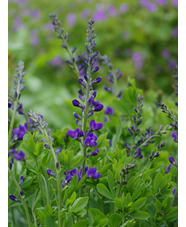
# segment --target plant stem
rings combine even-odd
[[[11,138],[14,124],[16,112],[18,101],[18,97],[14,103],[14,107],[12,116],[10,126],[8,137],[8,152],[10,148],[10,146]]]
[[[50,147],[53,157],[55,164],[56,170],[57,180],[58,196],[58,201],[59,199],[58,204],[58,226],[61,227],[62,225],[62,220],[60,214],[60,213],[62,206],[61,191],[60,175],[60,170],[58,170],[58,168],[56,166],[57,160],[52,144],[52,142],[50,142]]]
[[[44,177],[42,173],[41,176],[43,179],[45,186],[47,198],[47,205],[50,205],[49,197],[47,184],[46,181],[45,177]]]
[[[38,180],[41,193],[42,199],[45,207],[46,203],[45,198],[43,192],[41,182],[41,178],[39,174],[38,176]]]
[[[88,76],[87,74],[88,79],[86,89],[85,104],[84,117],[83,115],[82,130],[84,135],[83,137],[83,141],[84,143],[84,140],[86,136],[86,126],[87,122],[88,110],[88,103],[90,88],[90,83],[91,69],[90,60],[88,63]],[[85,144],[82,144],[82,151],[84,158],[82,170],[82,177],[83,177],[85,173],[86,157],[86,146],[83,145]]]
[[[32,224],[29,213],[27,206],[24,200],[24,196],[22,196],[20,195],[22,203],[21,203],[23,206],[24,207],[27,218],[28,223],[29,227],[32,227]],[[12,178],[16,186],[18,191],[19,191],[20,193],[21,189],[17,181],[14,176],[14,175],[10,169],[8,167],[8,171]]]

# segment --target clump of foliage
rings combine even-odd
[[[50,14],[50,18],[54,26],[58,37],[62,42],[62,46],[69,56],[67,62],[75,73],[74,80],[78,77],[78,82],[81,87],[78,91],[78,99],[73,99],[72,104],[77,111],[73,113],[75,120],[76,128],[69,128],[59,129],[55,131],[51,130],[43,115],[37,114],[31,110],[27,114],[21,101],[22,94],[24,89],[24,63],[20,61],[16,70],[14,94],[9,96],[9,105],[10,110],[8,152],[9,156],[9,226],[57,226],[61,227],[92,226],[108,226],[112,227],[125,226],[177,226],[178,209],[177,204],[178,187],[177,182],[177,155],[178,129],[177,110],[170,111],[166,104],[158,103],[154,110],[159,112],[159,106],[172,122],[167,122],[166,118],[160,118],[157,124],[146,126],[146,115],[147,108],[144,103],[143,91],[135,86],[134,80],[130,80],[126,89],[118,90],[120,76],[119,69],[114,70],[113,66],[107,56],[100,56],[99,52],[94,50],[96,46],[94,28],[94,20],[90,19],[88,23],[86,50],[86,54],[75,55],[77,51],[75,47],[71,50],[68,44],[69,40],[68,33],[65,33],[61,23],[55,14]],[[109,68],[109,80],[114,86],[105,87],[105,93],[109,91],[110,106],[106,106],[107,100],[102,100],[97,91],[98,84],[103,83],[102,78],[95,76],[101,67],[106,64]],[[15,128],[15,119],[17,113],[25,117],[25,124]],[[173,78],[177,80],[177,70]],[[177,108],[177,103],[173,108]]]

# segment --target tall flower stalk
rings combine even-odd
[[[103,110],[103,105],[98,102],[95,98],[98,93],[93,89],[93,85],[101,81],[100,77],[93,79],[93,74],[99,70],[98,66],[94,67],[94,64],[99,53],[98,52],[94,52],[94,48],[96,44],[94,40],[95,37],[93,25],[94,25],[94,22],[91,18],[88,22],[87,39],[88,43],[85,43],[86,47],[87,55],[86,53],[85,58],[83,61],[85,73],[81,74],[78,82],[82,85],[82,90],[78,90],[80,102],[76,99],[72,101],[72,104],[77,107],[81,108],[82,116],[81,116],[74,112],[74,116],[76,119],[76,123],[81,129],[78,128],[74,131],[70,129],[67,132],[68,135],[81,143],[82,151],[84,158],[82,172],[82,177],[85,173],[86,160],[86,156],[87,147],[95,148],[97,145],[97,136],[92,132],[96,130],[100,130],[103,126],[101,122],[96,123],[93,119],[89,123],[90,128],[87,131],[87,126],[88,118],[96,112]]]
[[[47,130],[47,127],[48,123],[42,120],[41,114],[36,116],[36,114],[30,110],[30,112],[28,113],[32,121],[33,121],[34,127],[37,127],[39,130],[46,138],[44,138],[41,140],[45,143],[44,146],[50,150],[52,154],[54,162],[56,173],[58,193],[58,226],[61,227],[62,225],[62,220],[60,212],[62,207],[61,189],[60,174],[60,166],[57,160],[57,158],[52,144],[53,140],[53,139],[50,135],[50,131],[49,127]],[[47,174],[49,172],[48,170]]]
[[[19,60],[18,67],[16,68],[17,74],[14,75],[14,79],[13,80],[15,84],[14,89],[15,90],[14,97],[9,98],[9,101],[8,106],[13,109],[12,118],[11,118],[9,131],[8,138],[8,152],[9,150],[11,145],[11,141],[12,133],[14,125],[16,112],[18,111],[19,114],[23,114],[22,110],[22,104],[19,104],[19,100],[21,96],[21,93],[25,88],[26,87],[21,85],[25,82],[23,79],[23,75],[24,77],[25,72],[23,72],[24,68],[24,62]]]

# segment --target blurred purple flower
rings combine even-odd
[[[13,21],[14,24],[13,29],[14,33],[15,32],[20,29],[23,25],[23,24],[20,18],[19,17],[15,17]]]
[[[114,16],[113,17],[117,15],[117,10],[113,5],[109,5],[107,8],[107,10],[110,16]]]
[[[178,133],[174,131],[174,133],[173,131],[171,135],[174,141],[174,142],[178,142]]]
[[[87,18],[90,14],[90,10],[88,9],[86,9],[82,11],[81,14],[81,18],[84,19],[82,18]]]
[[[20,150],[20,152],[18,153],[14,153],[14,158],[18,161],[22,160],[25,161],[25,156],[26,156],[24,152]]]
[[[76,23],[76,15],[73,13],[69,13],[66,18],[67,22],[68,22],[69,26],[73,27]]]
[[[177,64],[175,60],[170,60],[169,63],[169,67],[173,69],[174,69]]]
[[[178,36],[178,27],[175,27],[172,31],[172,37],[177,38]]]
[[[134,54],[133,52],[132,59],[135,64],[136,69],[139,70],[142,68],[143,64],[144,57],[141,53],[137,52],[135,52]]]
[[[129,32],[128,31],[124,31],[122,34],[122,38],[124,39],[128,39],[130,36]]]
[[[114,111],[112,107],[107,106],[104,112],[105,114],[109,115],[113,115],[114,113]]]
[[[93,16],[93,19],[96,21],[102,21],[107,20],[107,15],[105,14],[103,5],[99,4],[98,3],[96,11]]]
[[[29,11],[28,9],[28,15],[35,19],[40,19],[41,14],[39,10],[30,9]]]
[[[120,7],[119,11],[123,14],[124,14],[128,11],[129,7],[128,4],[124,3],[120,5]]]
[[[148,1],[149,0],[140,0],[140,3],[142,7],[146,8],[149,12],[153,12],[157,11],[158,8],[156,4],[153,3]]]
[[[162,51],[162,55],[164,59],[166,59],[170,58],[170,51],[166,49],[165,49]]]
[[[176,8],[178,8],[178,0],[172,0],[172,5]]]
[[[168,1],[167,3],[167,0],[156,0],[157,3],[163,6],[167,5]]]
[[[56,56],[51,62],[49,62],[50,65],[55,66],[60,66],[62,63],[61,57],[60,56]]]
[[[33,46],[37,46],[39,42],[39,40],[37,34],[37,30],[33,29],[30,33],[31,37],[31,43]]]
[[[26,6],[28,2],[27,0],[14,0],[15,3],[22,7]]]

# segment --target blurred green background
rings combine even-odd
[[[95,50],[99,51],[101,55],[107,55],[110,57],[115,69],[119,67],[124,76],[120,80],[119,86],[123,89],[127,86],[128,78],[135,78],[137,87],[144,90],[144,95],[146,98],[146,110],[155,108],[153,103],[159,98],[171,97],[174,91],[172,78],[174,66],[177,64],[178,52],[177,34],[178,32],[177,23],[178,17],[177,0],[137,0],[129,1],[116,0],[118,1],[106,0],[99,1],[93,0],[42,0],[38,1],[32,0],[9,0],[9,91],[12,92],[13,84],[12,79],[15,72],[16,65],[20,59],[25,62],[25,72],[26,88],[23,93],[22,100],[25,109],[29,111],[30,107],[34,112],[43,114],[51,127],[60,128],[74,124],[73,113],[75,110],[70,101],[77,97],[77,91],[78,87],[77,78],[71,68],[66,63],[68,56],[58,40],[48,17],[49,13],[54,12],[62,22],[65,31],[69,33],[69,44],[71,48],[77,47],[76,55],[81,54],[85,51],[87,20],[93,17],[95,21],[95,30],[97,34]],[[107,106],[112,98],[104,91],[103,87],[108,84],[108,71],[106,67],[102,66],[97,75],[104,79],[98,87],[98,92],[99,96]],[[151,121],[153,116],[149,114]],[[159,115],[156,114],[158,120]]]

